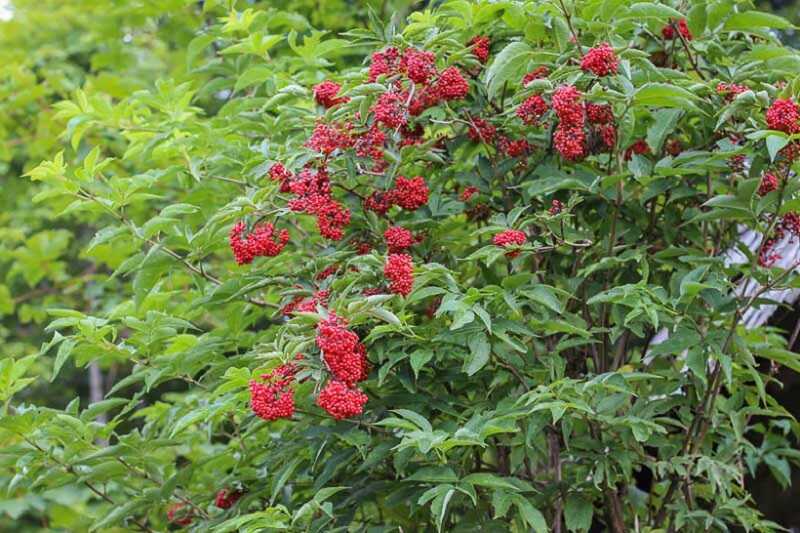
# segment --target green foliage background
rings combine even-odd
[[[688,180],[667,186],[677,203],[664,202],[656,238],[640,196],[630,195],[622,254],[604,257],[616,184],[622,175],[648,186],[654,165],[639,157],[592,188],[593,169],[581,168],[575,176],[546,159],[539,175],[525,177],[525,202],[539,206],[554,191],[580,191],[589,206],[584,217],[599,250],[586,276],[596,304],[608,305],[615,330],[610,336],[567,311],[574,256],[562,249],[545,284],[529,275],[508,276],[485,241],[486,231],[513,223],[521,214],[508,209],[476,238],[442,185],[430,213],[413,221],[452,254],[471,257],[469,265],[420,271],[421,289],[408,305],[382,301],[361,307],[355,294],[338,302],[374,344],[373,417],[335,424],[311,412],[303,423],[264,423],[248,415],[246,383],[278,360],[309,344],[307,316],[280,327],[275,313],[299,271],[309,277],[338,253],[310,236],[302,248],[244,270],[233,265],[225,239],[227,228],[244,213],[277,206],[262,177],[273,160],[303,159],[301,144],[317,117],[308,88],[330,76],[356,87],[365,58],[383,39],[433,43],[443,55],[457,57],[470,34],[490,32],[508,61],[490,65],[496,89],[515,81],[540,46],[559,59],[568,55],[568,29],[556,2],[443,2],[291,0],[275,2],[97,1],[14,0],[14,18],[0,25],[0,254],[0,397],[3,407],[0,429],[0,531],[167,529],[166,508],[177,501],[197,510],[196,529],[260,531],[267,528],[326,531],[349,522],[354,530],[462,528],[541,529],[563,490],[566,528],[585,531],[593,519],[604,522],[609,488],[626,482],[626,524],[647,498],[630,481],[640,461],[657,472],[659,497],[683,463],[665,429],[690,419],[693,405],[637,402],[635,414],[614,412],[629,396],[666,395],[681,386],[699,396],[705,389],[706,357],[725,365],[726,396],[715,414],[714,435],[702,454],[696,489],[701,508],[681,502],[675,512],[688,530],[721,529],[735,525],[771,530],[738,483],[743,471],[763,465],[785,486],[797,461],[797,424],[763,389],[771,377],[755,358],[800,367],[778,332],[739,332],[732,357],[713,334],[706,339],[710,351],[690,353],[691,373],[670,362],[650,369],[661,382],[638,373],[645,345],[643,333],[683,313],[722,331],[731,276],[742,274],[705,261],[706,226],[693,216],[705,211],[721,246],[732,242],[735,223],[785,206],[751,201],[759,169],[770,163],[761,119],[745,118],[729,127],[743,133],[763,132],[742,150],[726,144],[662,168]],[[674,108],[688,110],[678,135],[693,147],[710,143],[714,130],[693,111],[759,116],[781,79],[796,96],[799,58],[775,40],[770,29],[788,29],[783,19],[746,19],[696,45],[711,77],[754,84],[750,99],[721,108],[685,62],[664,90],[634,108],[636,121],[622,126],[626,138],[667,136],[656,127]],[[526,459],[547,461],[546,434],[565,425],[576,427],[577,468],[563,486],[502,471],[470,471],[474,447],[492,448],[477,464],[493,465],[508,448],[507,460],[524,471]],[[619,339],[626,328],[635,333],[630,365],[571,379],[569,352],[589,337]],[[752,8],[751,2],[713,1],[646,3],[644,27],[655,33],[675,9],[694,14],[689,20],[697,34]],[[583,32],[631,37],[640,28],[629,18],[611,22],[600,9],[626,9],[628,2],[588,2],[573,6]],[[475,179],[473,160],[497,169],[502,162],[464,144],[452,169],[458,187]],[[240,505],[226,514],[209,505],[217,489],[239,483],[251,489]],[[727,183],[725,158],[741,151],[755,161],[754,173],[738,184]],[[449,292],[438,326],[421,325],[422,301]],[[629,52],[637,90],[657,75],[645,55]],[[662,355],[697,346],[697,332],[681,328]],[[591,410],[613,433],[594,439],[584,424],[582,410]],[[547,354],[530,363],[513,352],[530,334],[532,350]],[[524,393],[508,365],[520,365],[527,394],[525,411],[512,404]],[[107,400],[90,405],[90,365]],[[436,352],[417,345],[409,331],[438,341]],[[427,168],[422,154],[403,152],[412,169]],[[653,241],[670,249],[653,260],[646,247]],[[609,288],[591,277],[617,271]],[[358,265],[370,273],[381,270],[376,259]],[[712,210],[698,207],[714,194],[720,198]],[[313,235],[313,224],[300,223],[293,231]],[[641,458],[656,447],[668,458]],[[505,356],[487,366],[490,348]],[[505,46],[519,36],[532,47]],[[508,96],[510,109],[521,100],[521,93]],[[583,482],[589,472],[606,485]],[[706,174],[714,177],[713,190],[706,190]],[[749,24],[747,40],[734,39]],[[741,47],[729,62],[730,46]]]

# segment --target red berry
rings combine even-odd
[[[175,525],[183,527],[190,525],[193,520],[193,509],[187,508],[185,504],[181,502],[175,502],[167,509],[167,518],[169,522]]]
[[[479,188],[472,186],[468,186],[462,191],[460,195],[460,199],[464,202],[469,201],[472,197],[474,195],[479,192]]]

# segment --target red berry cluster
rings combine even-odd
[[[409,179],[402,176],[398,176],[395,181],[395,188],[390,192],[392,203],[397,205],[406,210],[415,210],[428,203],[429,191],[424,179],[420,176]]]
[[[250,393],[250,402],[252,411],[259,417],[266,420],[272,421],[282,418],[290,418],[294,413],[295,406],[294,399],[294,389],[290,388],[299,369],[295,363],[287,363],[281,365],[271,372],[261,376],[262,381],[251,380],[249,385]]]
[[[390,253],[398,253],[410,248],[415,243],[415,239],[412,233],[408,230],[399,226],[391,226],[384,233],[384,238]]]
[[[354,142],[347,125],[342,126],[338,125],[327,124],[323,122],[318,122],[310,137],[306,143],[307,147],[327,156],[338,150],[344,150],[353,146]]]
[[[532,71],[528,73],[523,77],[522,82],[523,86],[527,86],[531,82],[538,79],[546,78],[549,74],[549,68],[546,66],[539,66]]]
[[[523,231],[510,229],[509,230],[505,230],[493,236],[493,244],[505,248],[522,246],[527,242],[527,236]],[[508,258],[512,258],[516,257],[520,254],[520,250],[512,250],[505,254]]]
[[[525,138],[515,139],[511,139],[505,136],[504,136],[499,139],[498,148],[509,157],[520,157],[530,152],[533,148],[529,142]]]
[[[328,305],[328,299],[331,293],[327,290],[321,290],[314,293],[312,297],[306,298],[299,296],[293,299],[293,301],[283,307],[281,311],[283,315],[289,315],[296,312],[307,312],[312,313],[317,311],[318,305],[326,309]]]
[[[563,203],[558,200],[553,198],[551,206],[547,212],[551,215],[556,215],[560,213],[563,209]]]
[[[491,144],[496,134],[497,128],[487,121],[481,118],[474,118],[471,122],[468,131],[468,136],[471,141],[478,143],[482,142],[487,144]]]
[[[408,119],[405,107],[405,101],[402,94],[387,92],[380,95],[378,99],[370,109],[374,117],[376,123],[384,126],[390,129],[397,129],[403,126],[407,123]]]
[[[414,278],[413,273],[413,261],[410,255],[403,253],[391,253],[387,258],[384,267],[384,275],[390,283],[389,289],[392,293],[406,296],[412,292]]]
[[[290,191],[296,197],[289,201],[289,206],[293,211],[302,212],[316,216],[317,220],[317,225],[321,235],[331,240],[341,240],[344,234],[343,229],[350,221],[350,211],[334,199],[331,194],[330,178],[324,167],[315,173],[311,168],[306,168],[291,180],[289,186]]]
[[[791,134],[800,133],[800,106],[791,99],[777,99],[771,105],[766,113],[766,121],[769,128]]]
[[[479,189],[474,186],[468,186],[460,193],[460,199],[464,202],[469,201],[475,194],[479,193]]]
[[[318,104],[319,104],[326,108],[330,108],[342,103],[348,102],[350,98],[344,97],[336,97],[341,89],[340,85],[332,81],[326,80],[317,85],[313,89],[314,97]]]
[[[677,23],[677,28],[680,35],[687,41],[691,41],[693,37],[688,27],[686,19],[680,19]],[[675,30],[676,26],[674,21],[670,20],[668,24],[662,28],[661,33],[665,40],[673,40],[676,36]]]
[[[368,396],[358,389],[338,380],[330,380],[320,392],[317,398],[317,404],[334,418],[338,420],[354,417],[363,413],[363,408],[368,400]]]
[[[608,42],[604,42],[590,49],[584,56],[581,62],[581,69],[585,72],[590,72],[599,77],[607,76],[610,74],[616,74],[618,70],[618,60],[613,49]]]
[[[221,509],[229,509],[245,494],[241,491],[232,489],[222,489],[217,492],[215,499],[215,506]]]
[[[414,48],[407,48],[404,52],[399,64],[399,68],[401,72],[405,73],[409,80],[415,83],[425,85],[436,75],[435,56],[432,52],[426,51],[421,51]]]
[[[516,114],[526,125],[537,125],[544,114],[548,111],[549,107],[546,101],[539,95],[532,95],[525,100],[516,110]]]
[[[762,176],[757,193],[760,196],[764,196],[770,192],[778,190],[778,178],[772,173],[766,173]]]
[[[268,173],[271,180],[276,181],[280,183],[280,192],[285,193],[290,192],[289,184],[293,174],[281,163],[276,163],[270,167],[270,169]]]
[[[770,267],[777,261],[781,259],[781,255],[774,249],[775,245],[783,239],[787,231],[791,233],[795,236],[800,236],[800,214],[793,212],[789,212],[784,215],[781,221],[774,230],[772,237],[767,239],[761,249],[759,255],[759,265],[766,267]]]
[[[582,94],[574,86],[566,85],[558,88],[554,91],[552,98],[552,106],[559,120],[558,125],[554,133],[553,142],[555,149],[567,160],[573,161],[582,159],[585,155],[586,136],[585,129],[585,115],[582,103]]]
[[[717,85],[716,90],[719,95],[724,97],[726,101],[732,101],[736,96],[749,90],[746,86],[740,85],[733,83],[729,83],[731,84],[721,82]]]
[[[616,133],[617,133],[612,106],[605,104],[600,104],[586,103],[586,114],[595,137],[600,140],[599,151],[608,151],[612,150],[616,143],[617,138]]]
[[[347,322],[331,312],[328,318],[320,322],[317,327],[316,345],[320,348],[324,362],[333,376],[338,380],[351,385],[366,379],[368,374],[368,363],[366,357],[366,348],[360,341],[358,335],[347,328]]]
[[[650,148],[644,139],[638,139],[626,149],[624,155],[624,159],[627,161],[631,160],[634,154],[641,155],[645,155],[650,153]]]
[[[231,228],[229,236],[229,243],[236,261],[239,265],[251,263],[255,257],[274,257],[281,252],[289,240],[289,232],[284,229],[276,233],[273,224],[269,223],[258,224],[247,236],[243,237],[246,227],[245,221],[240,221]]]
[[[471,45],[473,54],[477,57],[480,62],[485,64],[488,60],[490,49],[490,40],[488,36],[476,36],[471,39],[469,43]]]

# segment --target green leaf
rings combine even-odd
[[[422,348],[417,350],[411,354],[410,359],[410,363],[415,376],[418,378],[419,370],[425,366],[434,356],[434,352],[429,349]]]
[[[657,111],[653,116],[654,121],[652,125],[648,128],[646,140],[652,151],[656,154],[660,153],[663,144],[667,136],[674,131],[675,127],[683,112],[681,109],[666,109]]]
[[[535,533],[547,533],[548,529],[546,521],[542,513],[527,500],[521,496],[517,495],[513,495],[512,498],[524,521],[533,529]]]
[[[495,98],[505,83],[510,82],[516,86],[523,75],[526,67],[528,63],[534,55],[534,51],[527,43],[519,41],[515,41],[508,44],[496,57],[486,73],[486,77],[488,84],[488,92],[489,98]]]
[[[465,359],[463,367],[464,372],[471,376],[483,368],[488,362],[490,357],[491,347],[489,340],[485,334],[479,334],[471,336],[468,343],[469,349],[469,353]]]
[[[735,13],[728,18],[723,26],[723,30],[728,31],[749,31],[753,28],[760,27],[778,29],[786,29],[794,27],[789,21],[782,17],[774,14],[758,11],[745,11],[747,12]]]
[[[634,100],[637,105],[660,107],[691,108],[699,111],[694,102],[698,97],[693,93],[687,90],[677,86],[664,83],[658,83],[654,82],[645,84],[637,90],[634,96]]]
[[[268,79],[273,75],[273,69],[265,65],[258,65],[248,68],[237,80],[234,89],[236,91],[240,91],[253,85],[262,83]]]
[[[564,510],[564,514],[567,528],[571,531],[587,531],[591,526],[594,509],[592,503],[588,500],[581,496],[576,494],[572,494],[567,497]]]

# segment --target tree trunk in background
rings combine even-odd
[[[95,403],[101,401],[104,396],[102,372],[97,362],[92,361],[89,365],[89,376],[90,398],[90,403]],[[99,423],[104,424],[108,421],[105,413],[100,413],[95,420]]]

